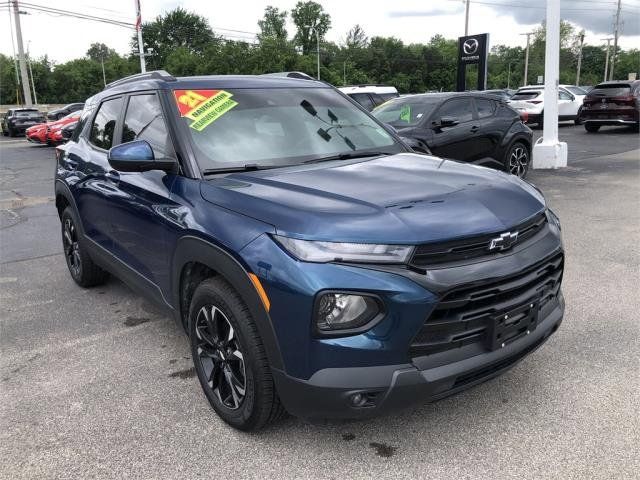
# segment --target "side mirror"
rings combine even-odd
[[[154,170],[173,171],[177,170],[177,162],[173,159],[155,159],[154,153],[152,148],[148,142],[143,140],[136,140],[130,142],[124,143],[111,148],[108,153],[108,160],[110,165],[116,170],[123,172],[141,172]]]

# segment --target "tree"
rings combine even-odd
[[[182,48],[191,54],[202,55],[211,42],[220,41],[215,36],[206,18],[179,7],[162,15],[157,16],[154,21],[142,24],[145,51],[151,48],[152,52],[149,58],[150,68],[160,68],[165,65],[167,57],[177,48]],[[137,35],[134,35],[131,40],[132,54],[137,56]]]
[[[277,8],[270,6],[266,6],[263,19],[258,21],[258,24],[261,31],[258,35],[259,42],[268,39],[273,39],[281,41],[287,41],[286,19],[287,17],[287,11],[281,11]]]
[[[330,16],[324,12],[323,7],[318,3],[311,1],[302,2],[300,0],[290,14],[297,29],[294,39],[295,44],[302,47],[302,51],[303,55],[307,55],[315,51],[316,41],[317,35],[322,40],[330,27],[331,23]]]
[[[96,42],[91,44],[86,54],[89,59],[100,62],[101,60],[105,60],[109,58],[117,55],[115,50],[102,43]]]
[[[346,47],[349,49],[365,48],[368,43],[368,39],[364,31],[360,25],[356,24],[355,26],[351,28],[347,34],[345,42]]]

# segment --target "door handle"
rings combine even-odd
[[[471,127],[470,132],[472,133],[476,133],[479,129],[479,127],[474,125],[474,126]]]
[[[105,176],[108,180],[117,185],[119,183],[120,179],[120,175],[117,171],[113,170],[109,170],[111,171],[106,172]]]

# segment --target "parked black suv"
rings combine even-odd
[[[45,121],[44,116],[40,111],[34,108],[16,108],[8,110],[5,116],[2,120],[2,131],[4,136],[9,136],[13,137],[19,134],[23,134],[27,128]]]
[[[532,140],[532,130],[523,123],[519,114],[498,97],[481,92],[465,93],[444,93],[412,95],[393,99],[373,110],[372,114],[381,121],[393,126],[403,138],[414,139],[409,143],[414,150],[443,157],[501,169],[523,178],[527,175],[530,163]]]

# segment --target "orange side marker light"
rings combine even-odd
[[[259,279],[255,274],[249,272],[249,277],[254,286],[264,305],[264,306],[268,313],[270,309],[270,301]]]

